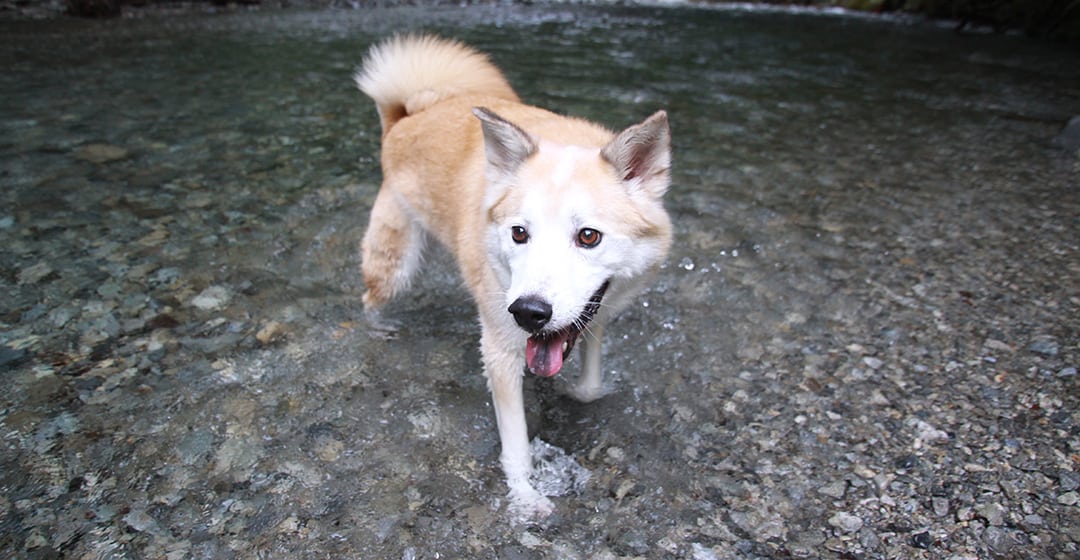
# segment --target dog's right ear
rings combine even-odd
[[[489,109],[482,107],[475,107],[472,112],[480,119],[482,127],[488,171],[489,181],[505,178],[515,173],[522,163],[538,150],[538,140],[517,126],[504,119]]]

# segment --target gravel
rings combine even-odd
[[[1080,544],[1080,329],[1079,158],[1052,140],[1080,107],[1074,52],[1020,37],[958,34],[915,22],[820,14],[642,7],[541,5],[258,12],[113,21],[3,22],[0,124],[0,367],[8,388],[0,399],[0,552],[14,558],[808,558],[1076,558]],[[540,483],[558,507],[550,518],[521,523],[508,514],[492,408],[481,376],[474,311],[445,255],[433,250],[414,289],[385,312],[392,329],[373,329],[362,319],[357,247],[377,186],[377,116],[348,78],[367,45],[391,30],[422,27],[458,36],[491,52],[527,100],[618,127],[665,106],[672,116],[676,158],[668,205],[678,229],[672,254],[649,291],[609,327],[604,359],[607,396],[586,406],[562,396],[563,380],[527,380]]]

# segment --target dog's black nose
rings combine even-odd
[[[531,333],[535,333],[544,327],[552,317],[552,308],[549,303],[535,296],[524,296],[517,299],[509,306],[508,310],[514,317],[517,324],[525,330]]]

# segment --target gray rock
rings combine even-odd
[[[884,364],[883,360],[875,357],[869,356],[863,357],[863,363],[868,367],[873,370],[877,370],[881,368]]]
[[[121,160],[129,157],[129,151],[121,147],[107,144],[94,143],[86,145],[79,148],[74,154],[77,159],[99,164],[103,164]]]
[[[145,532],[155,534],[160,533],[160,528],[157,521],[143,509],[134,509],[123,517],[123,521],[133,530],[139,532]]]
[[[847,482],[841,478],[830,483],[820,487],[816,490],[820,493],[827,496],[838,499],[843,498],[847,487]]]
[[[983,540],[990,549],[995,553],[999,555],[1008,555],[1015,549],[1018,542],[1017,536],[1014,531],[998,526],[992,526],[987,528],[983,535]]]
[[[990,526],[1000,526],[1004,524],[1005,520],[1006,508],[999,503],[992,502],[978,505],[974,509],[977,514],[985,519]]]
[[[54,268],[48,263],[42,261],[29,266],[20,270],[17,275],[18,284],[36,284],[44,279],[54,273]]]
[[[949,514],[950,508],[949,500],[944,497],[932,497],[932,508],[935,515],[939,517],[944,517]]]
[[[835,527],[843,533],[852,533],[860,530],[863,526],[864,522],[861,517],[845,512],[838,512],[828,519],[829,525]]]
[[[21,348],[16,349],[6,345],[0,345],[0,368],[13,368],[23,363],[29,358],[29,354],[25,349]]]
[[[1027,349],[1031,352],[1045,356],[1050,357],[1056,356],[1059,351],[1059,345],[1057,340],[1051,336],[1039,336],[1034,339],[1028,344]]]
[[[1075,152],[1080,152],[1080,116],[1074,116],[1068,122],[1054,138],[1052,142],[1054,146],[1067,150]]]
[[[206,288],[191,300],[191,304],[199,309],[208,310],[216,310],[221,308],[228,304],[232,297],[230,291],[224,286],[215,285]]]
[[[1080,474],[1079,472],[1061,470],[1058,479],[1060,488],[1065,492],[1080,489]]]

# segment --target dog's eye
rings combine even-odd
[[[513,241],[517,244],[524,244],[529,240],[529,236],[528,232],[524,227],[520,226],[513,226],[511,229],[511,236]]]
[[[577,243],[580,247],[587,248],[592,248],[597,246],[600,242],[602,238],[601,232],[590,228],[582,228],[577,235]]]

